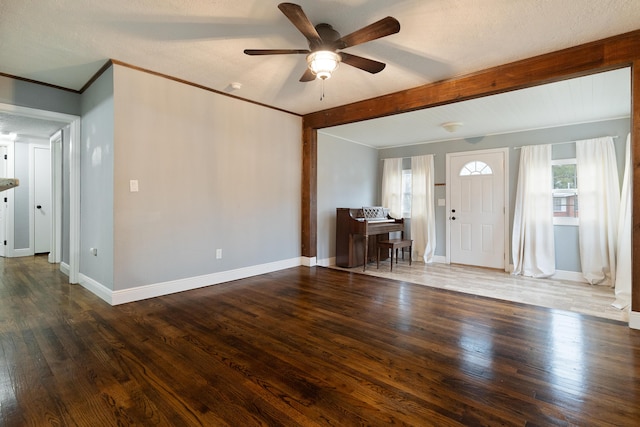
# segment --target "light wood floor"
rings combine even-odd
[[[378,270],[375,263],[369,264],[364,274],[466,293],[539,306],[566,310],[621,321],[628,323],[629,317],[628,310],[618,310],[611,305],[615,300],[615,293],[613,288],[601,286],[593,286],[586,283],[565,280],[539,279],[515,276],[500,270],[459,265],[450,265],[438,263],[426,264],[422,262],[413,262],[410,267],[408,262],[400,260],[390,272],[388,260],[381,263]],[[332,268],[363,274],[362,267],[348,269],[332,266]]]
[[[640,419],[640,333],[617,321],[380,278],[319,267],[299,267],[176,294],[111,307],[81,286],[66,284],[66,277],[42,257],[0,259],[0,426],[208,426],[637,426]]]

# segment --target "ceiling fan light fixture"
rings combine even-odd
[[[307,57],[307,63],[309,68],[317,78],[324,80],[328,79],[337,68],[341,59],[340,55],[332,51],[324,50],[321,50],[310,53]]]

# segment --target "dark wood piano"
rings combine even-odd
[[[388,215],[375,218],[366,218],[362,208],[337,208],[336,237],[336,266],[350,268],[363,265],[363,272],[368,262],[375,261],[377,240],[388,240],[390,232],[400,232],[404,238],[404,219],[395,219]]]

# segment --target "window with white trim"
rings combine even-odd
[[[578,187],[576,169],[576,158],[562,159],[552,160],[553,190],[554,225],[572,225],[577,226],[579,222]]]
[[[411,202],[412,180],[412,174],[410,169],[403,169],[402,174],[402,218],[411,218]]]

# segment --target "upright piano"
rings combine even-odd
[[[336,266],[350,268],[363,265],[363,272],[368,262],[375,260],[377,240],[388,240],[390,232],[400,232],[404,238],[404,219],[395,219],[386,214],[373,217],[366,215],[362,208],[337,208],[336,237]]]

